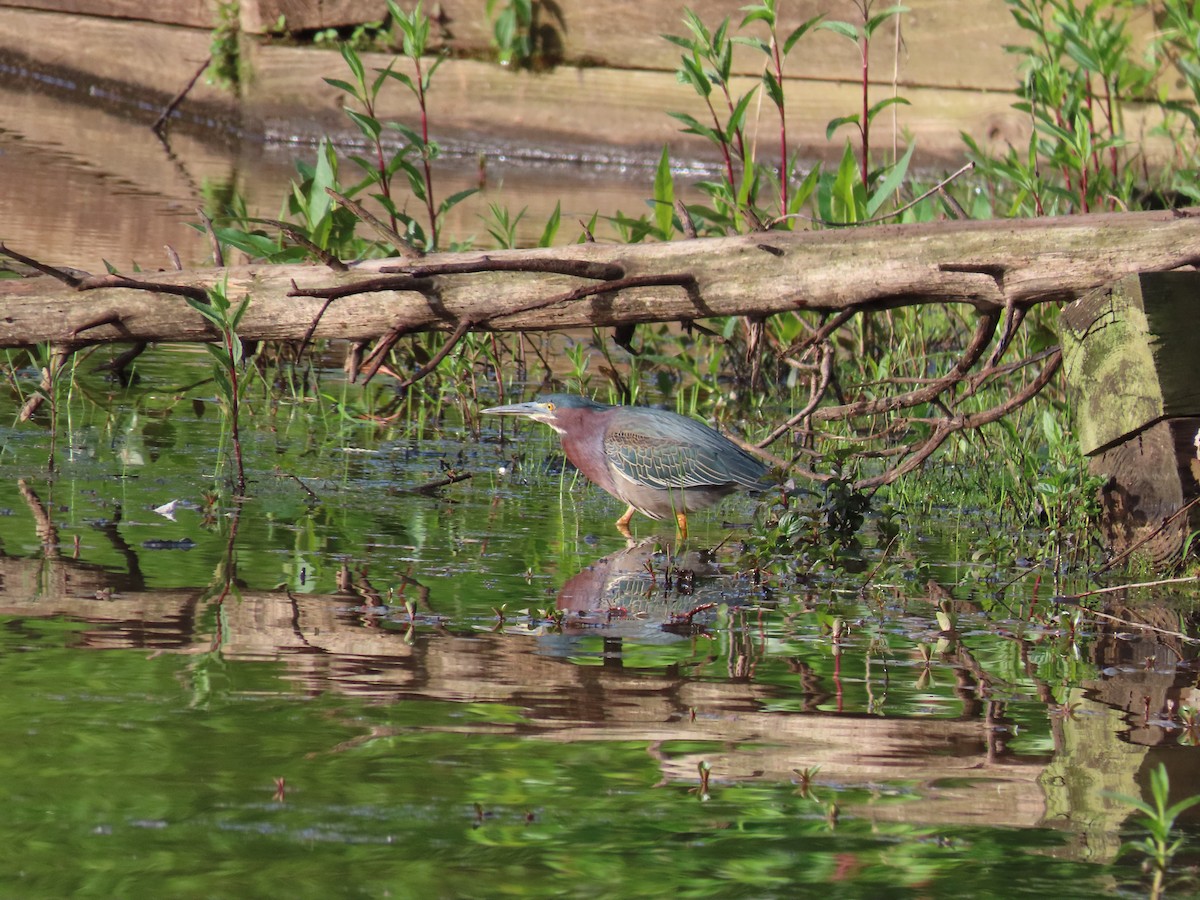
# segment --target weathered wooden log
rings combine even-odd
[[[685,320],[724,315],[764,315],[797,310],[881,309],[942,302],[970,304],[982,312],[1072,299],[1132,272],[1169,270],[1200,263],[1200,211],[1105,214],[1044,219],[938,223],[804,232],[766,232],[734,237],[630,245],[597,243],[545,249],[433,255],[420,260],[375,260],[354,265],[345,274],[310,265],[262,265],[137,276],[144,284],[104,275],[73,286],[45,277],[0,283],[0,346],[11,347],[50,342],[68,346],[137,341],[184,342],[213,340],[216,333],[180,294],[202,295],[206,288],[223,284],[230,299],[252,298],[238,332],[246,340],[369,339],[382,335],[433,330],[522,331]]]
[[[1074,428],[1092,472],[1109,478],[1100,495],[1103,507],[1102,525],[1109,547],[1119,554],[1136,552],[1159,564],[1179,554],[1189,532],[1200,524],[1196,500],[1200,495],[1197,435],[1200,424],[1200,355],[1195,344],[1195,325],[1200,307],[1200,272],[1164,272],[1128,276],[1107,287],[1089,293],[1066,307],[1059,320],[1068,383],[1075,399],[1076,417]]]

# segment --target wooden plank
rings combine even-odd
[[[1077,431],[1083,452],[1089,455],[1126,439],[1165,417],[1200,415],[1200,353],[1195,343],[1195,320],[1200,307],[1200,274],[1193,272],[1134,274],[1077,300],[1064,309],[1060,319],[1068,381],[1077,402]]]
[[[132,20],[198,28],[211,28],[217,20],[216,8],[219,0],[156,0],[149,2],[142,0],[0,0],[0,8],[37,10],[71,16],[75,15],[122,20]],[[38,34],[39,39],[45,36]]]
[[[701,100],[669,72],[558,68],[548,72],[506,71],[488,62],[450,59],[440,67],[428,100],[434,134],[505,147],[511,152],[586,158],[614,154],[655,155],[668,143],[677,159],[715,157],[710,145],[702,139],[683,134],[668,110],[708,117]],[[300,125],[309,137],[345,133],[344,95],[320,81],[324,77],[345,78],[345,65],[338,54],[265,44],[248,50],[254,79],[244,90],[244,106],[248,119],[267,133]],[[1029,135],[1027,118],[1011,109],[1011,96],[991,93],[944,91],[920,88],[908,93],[913,106],[896,108],[895,128],[888,113],[876,124],[876,146],[890,150],[895,135],[914,134],[923,164],[949,165],[962,162],[961,130],[979,135],[984,146],[1023,145]],[[825,139],[828,120],[852,111],[861,99],[856,85],[839,83],[802,86],[788,120],[792,145],[810,157],[838,157],[849,130],[838,134],[832,143]],[[751,106],[749,132],[766,154],[773,154],[779,126],[770,103]],[[420,115],[414,100],[402,89],[380,92],[379,117],[412,122]],[[364,54],[363,61],[371,69],[384,68],[392,59],[386,54]],[[311,111],[308,117],[297,123],[297,109]],[[746,90],[750,80],[737,80],[734,88]]]
[[[144,101],[160,95],[164,104],[185,85],[209,54],[210,34],[206,31],[145,22],[134,22],[0,7],[0,57],[17,67],[30,66],[40,73],[59,73],[66,81],[100,81],[100,91],[110,90],[136,93]],[[206,83],[202,77],[188,96],[188,104],[211,103],[232,109],[234,99],[226,91]],[[81,103],[92,103],[93,84],[81,83]]]
[[[1133,436],[1098,452],[1089,461],[1089,472],[1109,478],[1100,492],[1101,509],[1101,529],[1107,546],[1115,555],[1132,552],[1156,565],[1162,565],[1177,557],[1192,526],[1188,516],[1174,516],[1195,495],[1195,484],[1187,458],[1181,461],[1177,447],[1180,443],[1190,444],[1195,435],[1200,418],[1161,420]],[[1108,402],[1115,408],[1123,406],[1127,397],[1115,393]]]
[[[481,150],[498,148],[517,156],[623,160],[656,156],[665,143],[679,162],[716,158],[704,140],[682,134],[668,109],[706,116],[700,100],[668,71],[560,67],[548,72],[508,71],[488,62],[451,58],[439,70],[430,98],[434,135],[441,140],[455,139]],[[18,67],[25,64],[73,78],[102,80],[101,90],[118,89],[167,101],[192,75],[208,53],[210,35],[204,31],[0,7],[0,53]],[[341,55],[329,50],[246,41],[245,56],[250,72],[241,103],[227,92],[200,79],[185,104],[241,112],[247,134],[314,141],[327,134],[342,141],[357,134],[342,113],[343,95],[322,82],[322,77],[346,77]],[[890,109],[876,124],[874,147],[888,151],[908,133],[918,141],[917,165],[947,167],[962,163],[961,131],[976,135],[983,146],[1001,152],[1008,146],[1025,146],[1029,131],[1028,118],[1012,109],[1012,94],[918,87],[904,90],[912,105]],[[848,82],[799,82],[792,85],[789,130],[793,146],[812,159],[838,157],[849,130],[826,142],[826,122],[854,110],[861,101],[856,83]],[[751,136],[765,155],[773,154],[778,126],[769,102],[751,105]],[[398,85],[381,93],[381,117],[414,121],[418,111]],[[1142,136],[1155,124],[1151,114],[1131,108],[1126,117],[1128,133]],[[1171,150],[1162,140],[1145,148],[1151,165]],[[393,59],[389,54],[364,54],[370,68],[383,68]],[[752,79],[737,80],[736,90],[749,89]]]
[[[1003,47],[1030,43],[1027,34],[1017,27],[1005,4],[989,0],[910,0],[900,23],[900,41],[892,25],[880,29],[872,46],[871,73],[877,85],[897,83],[905,88],[967,88],[1008,92],[1017,83],[1017,59]],[[678,66],[680,50],[660,37],[664,34],[686,35],[682,2],[559,0],[553,4],[537,4],[539,38],[552,63],[672,71]],[[281,25],[293,34],[381,21],[385,10],[382,0],[242,0],[239,25],[249,35],[266,35]],[[133,0],[0,0],[0,6],[118,19],[140,20],[208,29],[216,23],[218,0],[168,0],[149,4]],[[859,82],[862,66],[856,47],[845,38],[824,30],[805,36],[784,66],[786,76],[806,81]],[[425,8],[435,11],[434,47],[449,49],[455,56],[494,59],[491,24],[480,0],[442,0]],[[781,31],[786,33],[800,23],[821,13],[828,20],[858,21],[854,0],[796,0],[781,5]],[[743,16],[740,5],[723,0],[693,0],[686,4],[713,28],[728,16],[736,27]],[[1133,14],[1130,29],[1135,53],[1145,47],[1155,32],[1150,9]],[[737,46],[734,57],[735,72],[756,77],[762,70],[764,56],[752,48]],[[752,22],[743,33],[765,38],[765,26]],[[402,0],[401,7],[412,8],[413,0]]]
[[[891,25],[878,31],[870,54],[874,82],[918,87],[967,88],[1009,92],[1016,84],[1018,59],[1003,48],[1030,43],[1003,3],[992,0],[908,0],[908,12],[900,19],[900,41]],[[637,0],[557,0],[552,4],[538,4],[536,31],[551,63],[672,71],[678,66],[681,50],[662,38],[662,34],[687,35],[682,10],[689,7],[712,29],[727,17],[736,28],[744,15],[741,6],[725,0],[691,0],[687,3]],[[246,0],[242,5],[242,28],[251,33],[267,33],[283,14],[289,30],[311,30],[380,20],[382,4],[376,0]],[[859,83],[862,64],[856,47],[845,38],[823,29],[812,33],[799,42],[785,65],[785,76],[808,81]],[[441,0],[436,6],[435,47],[449,49],[454,55],[487,59],[494,58],[491,24],[480,0]],[[785,34],[806,20],[823,13],[826,20],[860,21],[854,0],[793,0],[780,5],[780,31]],[[736,73],[758,77],[765,59],[756,49],[738,45],[733,52]],[[1130,18],[1135,51],[1144,47],[1155,32],[1150,10],[1142,10]],[[768,33],[762,23],[752,23],[742,33],[765,39]],[[410,10],[413,0],[402,0],[401,6]]]

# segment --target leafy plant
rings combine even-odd
[[[1174,836],[1174,825],[1178,816],[1200,802],[1200,795],[1191,796],[1169,806],[1169,779],[1165,766],[1161,763],[1149,772],[1151,802],[1124,794],[1108,793],[1112,797],[1142,813],[1137,821],[1147,832],[1146,836],[1122,845],[1121,852],[1138,852],[1144,855],[1153,873],[1150,897],[1156,900],[1164,895],[1164,878],[1173,858],[1183,843],[1183,838]]]
[[[1078,5],[1074,0],[1007,0],[1013,18],[1030,37],[1030,44],[1005,48],[1021,59],[1022,82],[1014,108],[1028,115],[1033,129],[1027,149],[1010,148],[997,159],[984,152],[971,136],[962,136],[972,158],[984,176],[1010,183],[1017,189],[1008,213],[1043,215],[1129,207],[1134,201],[1135,173],[1123,160],[1122,151],[1130,145],[1123,133],[1122,106],[1127,100],[1144,96],[1155,78],[1155,70],[1132,59],[1128,26],[1128,4],[1113,0]]]
[[[871,181],[871,126],[874,120],[884,109],[897,104],[908,105],[909,101],[903,97],[895,96],[885,98],[872,104],[870,100],[870,47],[872,39],[879,28],[909,9],[901,5],[893,5],[876,14],[873,10],[873,0],[854,0],[854,5],[860,15],[860,21],[856,23],[841,21],[823,21],[816,26],[831,31],[853,42],[859,54],[861,69],[860,85],[861,99],[861,110],[852,114],[835,118],[827,124],[827,138],[832,139],[833,134],[842,126],[851,125],[858,133],[860,140],[860,179],[864,191],[869,189]]]
[[[497,51],[497,60],[503,66],[527,64],[533,56],[534,40],[532,31],[534,14],[534,0],[506,0],[501,4],[500,0],[487,0],[485,10],[492,26],[492,39]]]
[[[250,301],[248,294],[235,308],[227,296],[226,285],[222,283],[206,290],[208,302],[187,298],[188,305],[202,315],[217,332],[219,341],[202,345],[213,359],[213,375],[227,413],[234,456],[235,472],[235,497],[245,496],[245,479],[240,432],[240,402],[244,381],[241,377],[244,345],[236,332]]]
[[[210,45],[211,62],[208,68],[208,77],[210,81],[222,87],[236,92],[241,80],[240,29],[240,0],[219,0],[216,6],[216,24],[213,30]]]

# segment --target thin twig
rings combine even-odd
[[[591,296],[638,287],[667,286],[679,286],[694,290],[696,283],[695,276],[688,274],[643,275],[620,278],[594,285],[587,285],[565,293],[535,301],[511,310],[506,310],[489,320],[491,322]]]
[[[762,447],[768,446],[784,434],[809,417],[817,407],[824,396],[832,379],[834,353],[830,348],[826,348],[821,360],[820,375],[820,380],[817,386],[812,392],[808,402],[802,410],[795,414],[760,441]]]
[[[1177,509],[1163,520],[1159,526],[1135,542],[1129,547],[1109,561],[1094,573],[1094,575],[1102,574],[1123,561],[1141,547],[1164,532],[1174,521],[1200,503],[1199,495]]]
[[[211,219],[202,207],[198,207],[197,212],[203,223],[207,234],[209,238],[214,260],[214,265],[219,268],[223,268],[225,264],[223,249],[215,231],[214,225]]]
[[[383,237],[386,241],[394,246],[400,256],[407,258],[419,258],[424,255],[422,250],[416,247],[410,240],[388,224],[372,214],[365,207],[331,188],[327,187],[326,191],[338,204],[343,206]]]
[[[212,62],[211,54],[203,62],[180,92],[171,100],[151,126],[152,130],[160,135],[164,125],[172,114],[196,84],[200,77]]]
[[[2,242],[0,242],[0,254],[1,254],[30,267],[43,274],[51,277],[73,288],[78,288],[84,279],[64,270],[42,263],[9,248]]]
[[[1054,598],[1055,603],[1073,603],[1092,596],[1117,592],[1132,589],[1163,586],[1165,585],[1200,581],[1200,576],[1181,576],[1177,577],[1156,580],[1118,585],[1100,588],[1072,595],[1065,595]]]
[[[875,400],[865,400],[839,406],[822,408],[813,414],[820,421],[847,418],[855,418],[881,414],[930,402],[950,387],[961,382],[969,371],[982,357],[995,332],[1001,318],[995,311],[982,314],[971,341],[953,367],[945,376],[922,387],[908,392]]]
[[[474,323],[468,319],[462,319],[455,330],[447,339],[431,359],[414,374],[397,386],[397,392],[404,391],[433,372],[441,362],[472,328]],[[365,380],[369,380],[369,374]]]
[[[286,296],[297,296],[327,299],[337,299],[361,294],[386,291],[410,291],[424,294],[432,288],[432,282],[428,279],[405,276],[380,276],[355,282],[324,288],[300,288],[292,281],[292,288]]]
[[[782,352],[780,356],[789,357],[802,353],[812,346],[825,340],[836,330],[846,323],[861,311],[858,307],[852,306],[841,311],[829,321],[825,323],[812,334],[805,338],[796,341]]]
[[[297,226],[292,223],[280,220],[262,218],[249,220],[270,225],[280,230],[291,240],[318,258],[324,265],[338,273],[349,271],[349,267],[337,257],[326,249],[319,246],[309,239],[307,235]]]
[[[1059,351],[1049,357],[1041,372],[1018,394],[991,409],[965,416],[948,417],[937,421],[933,434],[909,457],[904,462],[880,475],[854,482],[854,487],[859,490],[892,483],[908,472],[918,467],[954,433],[965,430],[972,430],[996,421],[1028,402],[1041,391],[1061,365],[1062,355]]]

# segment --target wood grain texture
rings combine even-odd
[[[1200,415],[1200,355],[1194,343],[1195,323],[1200,312],[1200,272],[1161,272],[1131,275],[1076,300],[1064,309],[1060,322],[1068,380],[1076,400],[1076,429],[1083,452],[1089,454],[1118,443],[1164,417]]]
[[[628,245],[596,243],[559,248],[486,253],[492,260],[576,260],[619,266],[627,277],[690,276],[695,286],[633,286],[572,301],[547,302],[592,282],[571,275],[506,271],[434,276],[432,293],[394,289],[334,300],[319,322],[318,338],[370,339],[392,330],[453,330],[464,321],[481,330],[548,330],[627,323],[686,320],[721,315],[764,315],[798,309],[835,311],[851,307],[874,309],[945,302],[968,304],[983,310],[1071,299],[1132,272],[1173,269],[1200,259],[1200,218],[1162,213],[1125,213],[1029,220],[936,223],[811,232],[769,232],[736,237]],[[0,283],[0,346],[22,346],[48,341],[71,345],[134,341],[205,341],[214,338],[204,320],[179,297],[123,287],[79,292],[46,278]],[[314,266],[265,265],[143,276],[147,280],[202,288],[228,278],[228,296],[254,298],[239,330],[245,339],[301,339],[324,304],[316,297],[291,296],[294,286],[310,290],[353,286],[374,277],[398,260],[373,260],[340,274]],[[479,258],[479,253],[427,257],[427,264]]]

